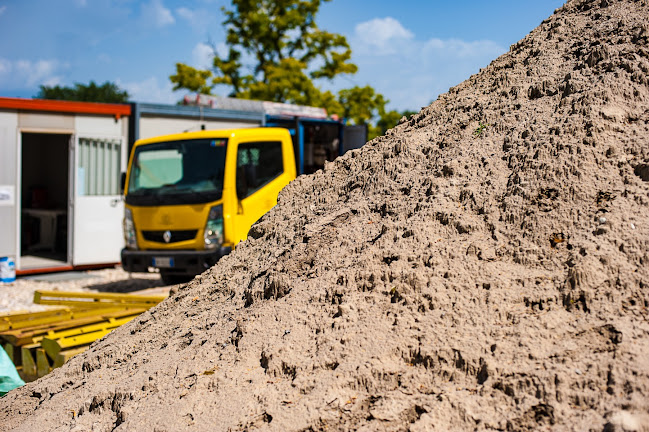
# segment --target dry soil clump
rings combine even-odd
[[[117,331],[45,378],[11,393],[0,401],[0,424],[3,429],[32,430],[307,430],[649,430],[649,84],[649,6],[646,1],[620,0],[570,1],[502,57],[384,136],[326,166],[323,171],[297,179],[281,193],[280,204],[257,224],[240,248],[160,305]]]

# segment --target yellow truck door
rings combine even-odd
[[[233,215],[235,231],[236,242],[245,240],[251,226],[264,214],[277,204],[278,194],[282,188],[295,178],[294,157],[285,154],[293,148],[281,140],[271,140],[265,141],[260,140],[238,143],[236,158],[236,184],[237,208]]]

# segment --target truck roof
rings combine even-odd
[[[164,135],[138,140],[135,142],[134,146],[160,142],[208,138],[252,138],[261,137],[266,140],[269,138],[274,138],[279,139],[284,138],[290,135],[287,129],[283,128],[265,127],[256,127],[254,128],[222,129],[212,130],[205,130]]]

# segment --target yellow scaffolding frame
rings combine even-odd
[[[127,294],[107,293],[63,292],[61,291],[35,291],[34,296],[34,303],[45,305],[71,306],[85,309],[90,308],[99,308],[114,307],[149,308],[155,306],[167,297],[166,295],[155,295],[147,296]]]
[[[59,367],[72,357],[86,350],[91,343],[101,338],[116,328],[128,322],[165,299],[167,295],[151,295],[147,296],[126,294],[48,291],[35,291],[33,303],[45,305],[54,305],[59,307],[46,311],[27,313],[23,312],[0,315],[0,338],[4,343],[4,348],[26,382],[34,380],[47,374],[54,368]]]

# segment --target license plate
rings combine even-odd
[[[158,268],[170,268],[174,266],[174,263],[173,258],[167,257],[154,257],[153,260],[153,267]]]

